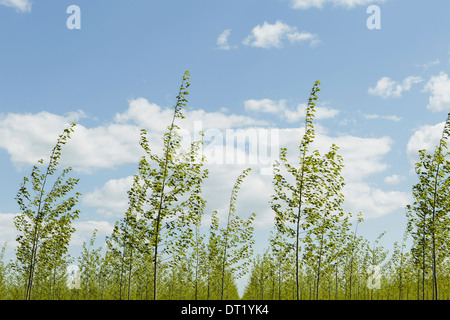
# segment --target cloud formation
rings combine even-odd
[[[419,67],[423,69],[424,70],[428,70],[429,68],[440,64],[440,60],[438,59],[434,60],[431,60],[423,64],[416,64],[416,67]]]
[[[249,112],[263,113],[267,113],[275,115],[289,123],[294,123],[305,117],[306,110],[307,104],[299,104],[293,109],[288,106],[286,100],[282,99],[278,101],[271,100],[266,98],[257,100],[255,99],[250,99],[245,101],[244,106],[245,110]],[[318,106],[316,109],[316,119],[319,120],[323,119],[332,118],[339,114],[339,110]]]
[[[83,197],[83,204],[87,206],[97,208],[97,212],[105,216],[121,217],[128,208],[128,200],[127,191],[131,189],[133,182],[133,175],[128,177],[119,179],[112,179],[106,182],[102,187],[87,194]]]
[[[98,169],[112,169],[124,164],[135,163],[143,153],[139,144],[140,128],[148,129],[152,145],[152,150],[157,153],[162,147],[161,138],[171,120],[173,110],[169,108],[163,108],[144,99],[130,100],[128,108],[125,112],[116,114],[113,121],[90,128],[78,123],[70,139],[64,147],[61,160],[61,166],[70,166],[76,171],[89,174]],[[69,113],[62,116],[43,111],[36,114],[23,114],[11,113],[4,115],[0,114],[0,147],[7,151],[12,162],[20,169],[28,165],[33,165],[40,159],[47,160],[59,134],[72,122],[77,122],[87,116],[81,111]],[[244,115],[228,114],[221,112],[207,112],[201,109],[197,109],[185,112],[186,118],[182,122],[183,133],[189,135],[193,132],[212,128],[220,130],[232,128],[263,125],[267,122],[260,120],[255,120]]]
[[[427,109],[433,112],[446,111],[450,111],[450,80],[445,72],[440,72],[439,76],[433,76],[425,86],[424,89],[425,92],[430,92],[429,104],[427,105]]]
[[[252,187],[247,200],[241,200],[247,213],[257,209],[261,218],[257,224],[262,227],[273,222],[270,207],[250,195],[257,196],[263,199],[269,199],[271,194],[271,177],[260,174],[260,168],[270,168],[270,164],[259,162],[255,164],[245,163],[238,163],[233,159],[242,157],[247,160],[251,145],[243,144],[224,145],[221,139],[227,130],[249,137],[255,132],[266,138],[259,141],[261,149],[269,147],[273,137],[270,130],[276,129],[277,148],[270,157],[276,157],[280,147],[288,147],[288,158],[293,164],[298,162],[298,146],[305,130],[296,125],[292,128],[269,128],[267,122],[258,120],[246,115],[227,114],[222,112],[209,112],[199,109],[194,109],[185,112],[186,117],[180,125],[190,135],[198,129],[203,130],[208,138],[219,138],[215,146],[208,148],[227,159],[233,157],[229,163],[220,165],[211,164],[211,175],[208,183],[209,201],[214,210],[226,207],[226,203],[221,200],[224,194],[231,192],[231,186],[243,166],[250,166],[254,168],[254,173],[250,179]],[[79,123],[62,153],[62,164],[71,166],[81,172],[90,173],[99,168],[110,169],[128,163],[137,163],[142,153],[139,143],[139,129],[144,128],[148,129],[152,151],[158,153],[162,150],[161,139],[172,116],[172,109],[161,107],[142,98],[130,101],[127,109],[122,113],[117,113],[111,122],[88,128]],[[372,217],[391,212],[395,206],[399,207],[403,202],[387,203],[383,202],[390,191],[379,190],[369,186],[364,180],[374,174],[383,173],[389,166],[382,160],[390,152],[393,141],[390,137],[363,138],[350,135],[330,136],[320,125],[316,125],[316,139],[311,150],[316,149],[325,154],[333,142],[338,146],[346,164],[343,173],[348,185],[350,197],[348,204],[348,209],[355,213],[359,206],[351,198],[356,189],[355,184],[367,186],[359,190],[358,196],[370,198],[375,194],[374,207],[368,207],[367,215]],[[7,138],[0,141],[0,148],[4,148],[9,154],[12,162],[18,165],[31,165],[41,158],[46,159],[57,137],[70,121],[80,120],[87,115],[80,111],[61,116],[45,112],[34,114],[9,114],[0,116],[0,135]],[[83,195],[83,205],[96,208],[97,212],[105,216],[116,217],[124,213],[127,206],[127,193],[131,185],[131,176],[108,181]],[[245,101],[246,110],[280,115],[284,119],[304,118],[304,105],[298,105],[296,110],[288,110],[286,100],[273,101],[269,99]],[[339,111],[322,107],[317,107],[317,118],[325,118],[335,116]]]
[[[32,3],[28,0],[0,0],[0,5],[2,5],[14,8],[18,11],[21,12],[31,12]]]
[[[396,122],[400,122],[402,119],[403,118],[393,115],[387,115],[369,114],[365,114],[363,115],[365,119],[382,119]]]
[[[424,80],[420,77],[415,76],[411,76],[404,79],[402,83],[398,83],[394,81],[388,77],[382,77],[374,88],[369,88],[368,90],[369,94],[374,95],[380,96],[384,98],[397,98],[401,97],[403,92],[410,90],[413,84],[419,83]]]
[[[263,25],[258,25],[252,29],[251,33],[243,42],[244,45],[268,49],[273,48],[282,48],[286,42],[292,44],[308,42],[311,47],[317,46],[320,42],[320,41],[317,35],[303,31],[302,32],[298,31],[297,27],[290,26],[284,23],[280,20],[278,20],[273,24],[264,21]]]
[[[290,6],[294,9],[299,9],[303,10],[311,8],[317,8],[322,9],[325,5],[330,4],[336,7],[344,7],[348,9],[351,9],[358,6],[374,4],[375,3],[383,3],[387,0],[290,0]]]
[[[237,46],[233,46],[229,45],[228,40],[229,37],[231,33],[231,29],[226,29],[220,34],[217,40],[217,48],[221,50],[228,50],[237,48]]]
[[[418,151],[424,149],[430,152],[434,152],[436,146],[439,144],[445,124],[445,122],[434,125],[424,125],[415,130],[414,134],[412,135],[407,144],[407,148],[406,148],[408,159],[413,166],[419,159]]]

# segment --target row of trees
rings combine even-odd
[[[334,144],[325,155],[310,149],[315,137],[314,120],[320,83],[315,83],[310,94],[306,111],[304,136],[300,137],[298,163],[292,164],[287,159],[287,149],[280,149],[280,160],[274,164],[273,194],[269,201],[275,214],[274,227],[269,239],[269,246],[263,254],[253,255],[253,224],[255,212],[243,219],[235,210],[240,186],[252,169],[246,169],[238,176],[230,194],[228,212],[211,212],[209,225],[204,226],[206,201],[201,190],[209,174],[205,166],[207,159],[201,155],[203,140],[195,141],[183,149],[178,124],[184,117],[189,85],[189,71],[183,75],[171,122],[163,137],[163,151],[159,156],[151,150],[147,130],[141,130],[140,143],[144,153],[139,162],[132,186],[128,193],[128,209],[116,223],[112,234],[106,238],[106,248],[95,247],[96,231],[77,259],[68,254],[70,239],[75,230],[71,223],[80,216],[76,207],[80,194],[74,191],[79,180],[69,176],[72,168],[57,171],[62,148],[74,131],[75,124],[71,124],[58,139],[45,170],[41,172],[45,161],[41,160],[33,168],[29,178],[25,177],[16,197],[21,212],[15,219],[17,239],[16,259],[6,264],[3,260],[6,244],[0,254],[0,299],[239,299],[237,280],[249,273],[243,299],[448,299],[450,294],[448,213],[449,208],[450,166],[446,141],[450,133],[450,113],[440,143],[432,155],[422,150],[415,169],[420,181],[413,187],[414,203],[407,207],[408,221],[404,242],[400,245],[395,242],[393,254],[388,259],[388,253],[379,243],[383,234],[371,244],[357,233],[358,224],[363,222],[360,214],[354,216],[342,209],[344,180],[342,176],[343,160]],[[407,237],[412,238],[412,247],[406,249]],[[68,267],[74,264],[80,267],[68,271]]]

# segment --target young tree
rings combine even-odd
[[[329,271],[339,251],[338,243],[340,238],[349,233],[348,224],[348,220],[351,216],[351,213],[344,216],[344,212],[341,207],[344,199],[342,192],[344,181],[341,175],[341,171],[343,167],[342,159],[337,153],[338,148],[332,144],[331,150],[323,158],[318,160],[315,168],[318,172],[314,175],[315,180],[318,185],[315,189],[315,198],[310,200],[311,205],[310,210],[304,225],[307,229],[307,233],[303,241],[305,244],[305,250],[304,257],[312,263],[316,275],[315,286],[316,299],[319,299],[319,286],[322,273]]]
[[[370,299],[373,300],[373,294],[375,289],[381,289],[382,268],[382,264],[386,258],[388,252],[384,250],[383,246],[378,245],[380,241],[387,232],[382,232],[376,239],[373,244],[372,248],[367,247],[365,263],[366,261],[365,270],[368,274],[367,281],[367,287],[370,291]]]
[[[0,299],[2,299],[1,297],[6,297],[7,287],[7,272],[6,267],[4,263],[4,257],[7,245],[6,241],[0,251]]]
[[[305,129],[305,133],[300,144],[299,149],[300,153],[299,157],[300,163],[299,168],[290,165],[287,160],[287,151],[285,147],[280,150],[280,160],[286,170],[292,175],[295,180],[294,184],[290,184],[286,178],[281,174],[280,163],[277,161],[274,165],[274,177],[273,181],[275,193],[272,197],[271,203],[272,208],[275,212],[275,225],[279,233],[290,238],[294,239],[293,249],[295,253],[295,271],[297,300],[300,299],[299,281],[300,245],[300,228],[302,225],[302,219],[306,221],[309,209],[304,207],[306,207],[314,197],[314,192],[317,187],[314,178],[314,166],[317,161],[317,151],[311,155],[307,155],[310,145],[313,141],[315,135],[313,123],[313,119],[315,114],[315,102],[318,99],[317,94],[320,90],[319,88],[320,82],[316,81],[311,91],[306,110]]]
[[[256,214],[253,213],[247,221],[246,221],[235,215],[236,208],[235,204],[240,186],[245,178],[252,169],[248,168],[242,172],[242,173],[237,179],[232,190],[227,218],[226,228],[222,229],[222,255],[221,288],[220,299],[223,300],[224,296],[224,288],[227,271],[233,276],[239,278],[246,273],[249,262],[248,258],[250,257],[253,251],[252,246],[254,242],[253,237],[253,230],[252,223]]]
[[[447,141],[450,134],[450,114],[449,112],[440,141],[433,154],[427,154],[425,150],[419,150],[419,162],[416,163],[415,170],[420,182],[413,186],[414,203],[407,206],[408,229],[412,234],[413,239],[416,246],[412,252],[416,259],[421,259],[422,279],[422,298],[425,298],[425,277],[427,268],[427,264],[431,264],[432,274],[433,299],[438,299],[437,266],[449,252],[448,243],[448,235],[450,222],[449,218],[450,206],[450,161],[449,157],[450,153],[447,146]],[[430,256],[431,263],[426,262],[428,256]]]
[[[81,294],[83,299],[87,300],[96,299],[100,296],[99,292],[101,287],[101,281],[100,283],[101,275],[102,260],[101,253],[102,247],[94,248],[98,230],[95,229],[88,244],[85,241],[82,246],[82,251],[80,256],[78,259],[80,268],[81,288]]]
[[[153,248],[153,298],[157,300],[158,265],[161,259],[161,255],[166,254],[173,259],[172,264],[177,263],[176,259],[183,257],[188,246],[191,242],[193,235],[192,227],[198,220],[202,213],[200,209],[204,201],[201,197],[201,185],[208,175],[208,171],[203,169],[205,158],[200,156],[201,141],[194,141],[191,145],[189,150],[183,150],[180,136],[178,132],[179,128],[174,121],[184,119],[183,109],[186,107],[190,76],[187,70],[183,77],[173,115],[172,121],[163,137],[163,155],[159,156],[151,152],[145,129],[141,130],[141,139],[140,144],[147,155],[141,158],[136,177],[140,187],[135,189],[137,201],[133,210],[143,213],[143,217],[147,222],[147,237],[149,245]]]
[[[24,298],[29,301],[32,297],[32,289],[37,270],[46,270],[52,263],[54,268],[56,264],[64,263],[64,255],[67,251],[71,235],[75,230],[71,225],[72,221],[78,217],[79,211],[74,209],[80,195],[79,193],[69,196],[79,180],[67,176],[71,168],[64,169],[56,179],[51,189],[47,191],[47,185],[51,177],[56,174],[61,154],[62,147],[69,139],[75,125],[73,122],[59,137],[55,146],[52,151],[46,171],[42,174],[37,164],[33,167],[30,179],[25,176],[16,197],[21,212],[14,220],[18,233],[16,240],[18,244],[16,251],[17,258],[20,264],[25,282],[25,289]],[[45,160],[39,160],[38,164],[43,164]],[[31,192],[28,190],[31,183]]]

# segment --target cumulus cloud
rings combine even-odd
[[[434,152],[435,148],[439,143],[439,142],[442,137],[442,133],[446,122],[443,122],[435,125],[426,125],[422,126],[415,130],[415,131],[409,140],[407,144],[407,155],[410,162],[412,164],[416,163],[419,159],[418,155],[418,151],[424,149],[430,152]]]
[[[290,0],[290,4],[293,9],[301,9],[318,8],[322,9],[326,4],[331,4],[335,6],[344,7],[348,9],[353,8],[357,6],[368,5],[376,3],[383,3],[387,0]]]
[[[395,174],[390,176],[389,176],[384,179],[384,181],[386,184],[395,185],[399,184],[403,179],[405,177],[403,177],[399,175]]]
[[[118,165],[136,161],[140,153],[138,144],[139,134],[139,128],[133,125],[113,123],[92,128],[87,128],[79,124],[75,127],[75,131],[65,146],[61,160],[61,164],[66,166],[70,165],[77,171],[89,173],[96,168],[113,168]],[[77,121],[84,117],[84,112],[71,113],[61,116],[45,112],[35,114],[16,114],[10,113],[0,117],[0,136],[5,137],[0,142],[0,148],[4,148],[10,156],[12,162],[20,168],[25,165],[34,164],[40,159],[48,159],[49,153],[54,146],[58,137],[70,122]]]
[[[70,245],[83,245],[84,242],[88,243],[93,234],[94,230],[97,230],[97,239],[102,237],[111,235],[113,230],[113,226],[110,222],[106,221],[75,221],[73,224],[75,231],[72,235]]]
[[[0,213],[0,247],[7,243],[7,247],[8,249],[15,248],[17,244],[15,240],[16,236],[16,231],[14,223],[14,219],[17,215],[18,214]]]
[[[388,164],[383,161],[383,157],[387,155],[390,152],[393,141],[390,137],[370,138],[363,138],[349,135],[345,135],[336,137],[332,137],[319,134],[315,142],[315,147],[322,153],[327,152],[332,143],[336,144],[339,148],[339,152],[343,157],[345,166],[343,170],[343,176],[348,181],[355,181],[359,182],[373,174],[380,173],[388,168]]]
[[[311,151],[317,149],[322,155],[327,152],[332,143],[336,144],[339,148],[339,153],[343,158],[345,167],[342,172],[346,185],[344,189],[345,201],[344,207],[347,212],[351,212],[355,214],[361,211],[365,218],[376,218],[394,212],[396,209],[403,208],[407,199],[407,194],[402,192],[385,190],[371,186],[366,180],[370,176],[384,172],[389,166],[383,159],[391,150],[393,141],[390,137],[368,138],[364,138],[347,135],[333,137],[316,130],[316,139],[311,147]],[[280,145],[288,148],[288,160],[292,163],[298,163],[298,151],[297,147],[303,133],[303,129],[284,129],[280,131]],[[391,197],[397,197],[392,200]]]
[[[279,147],[287,147],[289,160],[293,163],[298,163],[298,146],[304,132],[304,128],[269,128],[267,123],[243,115],[227,114],[223,112],[208,112],[196,109],[185,112],[186,118],[181,126],[191,133],[202,129],[211,141],[217,138],[217,144],[207,147],[219,154],[224,153],[225,164],[219,165],[210,164],[212,172],[207,183],[208,202],[214,210],[221,210],[225,212],[228,204],[224,195],[229,194],[235,180],[244,167],[251,166],[254,170],[248,181],[252,187],[241,191],[245,196],[241,202],[243,210],[248,214],[254,212],[258,214],[257,224],[261,227],[273,222],[271,210],[267,203],[258,199],[269,199],[272,191],[271,177],[261,174],[260,170],[270,168],[270,161],[245,162],[238,162],[234,159],[250,159],[249,154],[253,149],[251,143],[226,145],[225,132],[230,131],[235,134],[238,132],[251,140],[254,133],[258,134],[258,157],[274,144],[276,148],[269,150],[269,160],[278,157]],[[79,125],[62,152],[66,163],[80,170],[92,170],[98,168],[110,168],[127,163],[137,163],[142,153],[138,144],[139,128],[147,128],[151,137],[152,150],[156,152],[162,136],[172,116],[170,108],[163,108],[144,99],[130,100],[128,108],[122,113],[116,114],[112,122],[89,128]],[[0,147],[6,149],[14,163],[34,164],[39,158],[48,156],[57,136],[69,122],[86,116],[81,112],[68,114],[63,116],[42,112],[37,114],[8,114],[0,117],[0,135],[7,138],[1,140]],[[390,152],[393,141],[389,137],[367,138],[345,135],[335,137],[329,136],[322,126],[316,124],[316,139],[311,149],[319,149],[322,154],[327,152],[332,143],[338,145],[345,162],[344,177],[348,183],[363,183],[370,175],[382,173],[388,167],[383,158]],[[127,191],[131,188],[132,176],[108,181],[82,197],[84,206],[96,208],[97,213],[110,217],[117,217],[123,214],[127,208]],[[280,114],[290,120],[286,101],[274,101],[266,99],[247,102],[246,109],[273,114]],[[318,118],[334,116],[337,111],[317,108]],[[384,210],[371,212],[372,216],[389,212],[394,205],[383,204]],[[382,200],[381,192],[366,188],[368,198],[374,194],[379,197],[375,204]],[[297,112],[297,117],[304,117],[304,105],[298,105],[291,113]],[[350,201],[349,206],[353,212],[358,208],[357,203]],[[84,224],[80,230],[88,229]]]
[[[429,104],[427,105],[427,109],[433,112],[444,111],[450,111],[450,80],[445,72],[441,72],[438,76],[433,76],[425,86],[424,89],[425,92],[430,92]]]
[[[32,3],[28,0],[0,0],[0,5],[2,5],[14,8],[18,11],[21,12],[29,12],[31,11]]]
[[[440,60],[438,59],[434,60],[431,60],[423,64],[416,64],[416,67],[419,67],[423,69],[423,70],[427,70],[432,67],[440,64]]]
[[[398,122],[402,120],[402,118],[394,115],[386,115],[370,114],[366,114],[364,115],[363,115],[365,119],[382,119],[391,121]]]
[[[251,111],[267,113],[277,113],[282,110],[286,109],[286,100],[282,99],[277,102],[270,99],[261,99],[259,100],[251,99],[246,101],[245,101],[244,105],[246,105],[244,107],[246,111]]]
[[[220,34],[217,40],[217,48],[223,50],[227,50],[234,49],[238,46],[230,46],[228,42],[228,39],[231,33],[231,29],[226,29]]]
[[[384,98],[388,98],[392,97],[397,98],[401,97],[403,92],[410,90],[412,85],[423,81],[421,77],[411,76],[404,79],[402,83],[398,83],[394,81],[388,77],[382,77],[374,88],[369,88],[369,94],[374,95],[380,96]]]
[[[148,129],[152,144],[152,150],[156,152],[162,148],[161,138],[172,118],[173,109],[169,108],[163,108],[144,99],[130,100],[128,109],[124,112],[115,115],[114,121],[90,128],[77,124],[71,138],[64,147],[61,160],[61,166],[72,166],[76,171],[89,174],[100,168],[111,169],[121,165],[137,162],[143,152],[139,144],[140,128]],[[12,162],[19,168],[35,163],[40,159],[48,159],[49,153],[55,144],[58,136],[71,122],[76,122],[87,116],[80,110],[61,116],[46,112],[42,112],[35,114],[21,114],[11,113],[0,116],[0,146],[7,151]],[[190,137],[191,132],[214,128],[220,130],[231,128],[262,125],[267,123],[261,120],[255,120],[247,116],[217,112],[207,112],[201,109],[186,111],[186,116],[181,125],[183,129],[182,133]]]
[[[253,171],[246,179],[241,189],[237,205],[240,213],[245,217],[254,212],[258,215],[255,222],[258,228],[265,228],[273,225],[273,213],[268,202],[273,191],[270,163],[263,163],[259,157],[255,163],[245,162],[238,162],[234,159],[245,157],[246,153],[251,152],[251,146],[245,147],[233,143],[231,147],[221,142],[216,145],[215,153],[227,159],[232,157],[231,161],[218,163],[208,162],[207,167],[210,172],[209,178],[205,182],[203,190],[207,205],[205,223],[208,223],[211,211],[217,210],[223,219],[227,214],[229,197],[235,180],[245,167],[252,167]],[[316,138],[311,149],[317,149],[323,154],[327,152],[332,143],[338,145],[345,164],[343,175],[350,189],[349,198],[353,197],[351,185],[357,184],[366,186],[364,196],[368,198],[375,194],[378,198],[373,201],[373,206],[368,207],[365,211],[369,217],[373,217],[391,212],[395,206],[395,203],[382,204],[384,192],[391,196],[390,191],[373,190],[364,180],[372,175],[381,173],[387,169],[388,165],[383,159],[390,152],[393,141],[389,137],[371,138],[361,138],[348,135],[335,137],[329,136],[317,125]],[[97,208],[98,213],[119,216],[127,209],[127,193],[132,183],[132,176],[121,179],[113,179],[83,197],[83,204],[89,206]],[[304,132],[304,128],[278,129],[278,144],[269,157],[277,158],[280,147],[286,147],[288,151],[288,160],[292,163],[298,163],[298,146]],[[349,211],[358,213],[361,209],[358,203],[350,199],[346,205]],[[272,146],[266,141],[258,147],[264,149]],[[267,136],[271,135],[269,129],[259,128]],[[391,195],[404,195],[399,192]],[[247,136],[251,137],[249,133],[243,132]],[[265,174],[260,173],[265,169]],[[381,207],[376,209],[381,202]]]
[[[140,127],[146,128],[156,133],[160,134],[165,132],[169,123],[171,122],[173,114],[173,108],[163,108],[142,98],[130,101],[128,109],[124,113],[116,114],[115,118],[115,122],[122,124],[127,123],[136,125]],[[250,126],[265,125],[266,121],[256,120],[247,116],[232,114],[227,114],[223,112],[207,112],[201,109],[192,109],[185,112],[185,118],[180,126],[185,129],[191,131],[196,129],[196,122],[201,121],[203,129],[214,128],[223,129]]]
[[[297,27],[290,26],[279,20],[272,24],[265,22],[261,25],[258,25],[252,29],[251,33],[243,42],[244,45],[268,49],[273,48],[281,48],[286,40],[291,44],[308,42],[311,47],[318,45],[320,41],[317,35],[303,31],[302,32],[298,31]]]
[[[133,175],[128,177],[119,179],[112,179],[106,182],[100,189],[96,189],[83,197],[83,204],[87,206],[97,208],[97,212],[103,215],[110,216],[121,217],[126,211],[128,207],[128,197],[127,192],[131,187],[133,183]]]
[[[378,188],[374,188],[366,183],[348,183],[345,187],[344,191],[345,199],[345,205],[349,210],[350,212],[355,213],[361,212],[364,218],[377,218],[388,214],[398,209],[403,208],[408,204],[410,200],[408,194],[404,192],[394,191],[385,191]]]
[[[287,105],[287,101],[283,99],[276,101],[269,99],[261,99],[259,100],[252,99],[245,101],[244,106],[246,111],[261,113],[267,113],[275,115],[284,120],[290,123],[296,122],[305,117],[307,104],[298,104],[295,108],[291,108]],[[316,119],[319,120],[323,119],[332,118],[336,116],[339,112],[339,110],[318,106],[316,109]]]

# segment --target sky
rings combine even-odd
[[[372,243],[381,232],[387,231],[382,243],[389,249],[395,241],[401,242],[406,225],[405,206],[412,201],[411,190],[416,181],[414,166],[420,148],[430,150],[437,144],[450,108],[450,2],[443,0],[426,1],[413,0],[220,0],[162,1],[12,0],[0,0],[0,244],[8,242],[6,257],[13,257],[16,243],[13,219],[20,211],[15,198],[21,182],[38,160],[48,158],[58,136],[71,121],[77,123],[72,139],[64,146],[61,167],[73,167],[72,175],[80,179],[76,190],[82,194],[78,207],[81,211],[69,249],[76,258],[84,241],[88,241],[94,229],[98,230],[98,246],[109,235],[115,222],[122,217],[127,207],[127,194],[142,151],[138,143],[140,128],[150,131],[152,150],[161,150],[161,137],[169,123],[183,73],[188,69],[191,75],[186,118],[179,124],[188,140],[200,129],[216,140],[208,146],[210,175],[204,186],[204,197],[208,201],[205,223],[213,210],[225,217],[232,187],[238,175],[246,166],[254,169],[243,183],[237,202],[238,215],[246,218],[255,211],[255,253],[263,252],[273,227],[273,213],[268,202],[273,190],[267,157],[250,160],[250,146],[218,143],[222,137],[246,135],[254,137],[260,147],[269,145],[275,157],[279,147],[287,147],[290,160],[295,161],[303,130],[306,102],[315,80],[321,81],[317,112],[315,148],[325,153],[334,142],[344,160],[345,196],[344,210],[355,214],[360,212],[365,220],[357,230]]]

